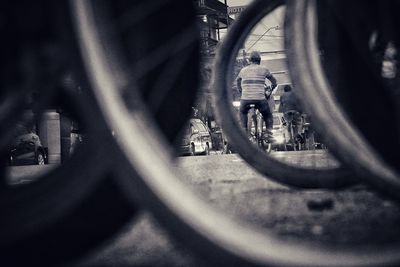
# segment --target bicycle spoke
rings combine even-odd
[[[131,27],[135,26],[141,22],[141,21],[146,19],[150,16],[156,14],[162,8],[166,6],[170,2],[167,0],[158,0],[154,1],[142,1],[139,5],[136,0],[125,12],[118,17],[118,20],[113,23],[114,27],[113,28],[118,30],[118,33],[122,33],[126,31],[130,30]]]
[[[173,87],[175,82],[178,80],[180,74],[182,73],[190,54],[185,52],[185,50],[183,50],[182,56],[178,56],[170,59],[167,64],[175,66],[174,68],[165,68],[161,74],[160,72],[160,77],[153,86],[149,97],[152,101],[149,105],[151,110],[158,111],[162,102],[168,95],[168,94]],[[179,55],[179,53],[175,54]]]
[[[142,58],[131,67],[133,73],[136,79],[139,79],[162,62],[168,59],[169,57],[174,56],[181,51],[186,48],[196,43],[198,39],[197,35],[194,32],[195,27],[196,26],[192,25],[183,30],[180,34],[174,37],[168,41],[162,46],[158,49],[154,51],[146,57]]]

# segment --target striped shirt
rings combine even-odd
[[[242,68],[238,75],[237,80],[242,82],[238,85],[241,92],[241,99],[246,100],[260,100],[265,99],[265,79],[267,78],[271,81],[273,85],[276,85],[276,80],[267,68],[263,66],[255,64],[251,64],[243,68]]]

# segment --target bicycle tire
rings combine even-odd
[[[86,55],[86,65],[95,87],[93,89],[110,127],[119,134],[119,148],[123,159],[116,170],[123,190],[133,203],[140,203],[144,207],[148,208],[173,236],[199,255],[204,255],[211,264],[217,266],[363,266],[397,265],[400,260],[397,247],[381,248],[363,251],[357,249],[347,248],[313,246],[280,240],[271,236],[266,237],[263,233],[244,227],[240,224],[221,216],[219,212],[214,211],[190,192],[182,182],[175,178],[179,175],[172,165],[173,161],[166,140],[160,133],[155,125],[154,121],[139,99],[137,109],[129,110],[125,107],[124,102],[117,90],[118,82],[110,69],[107,58],[108,52],[99,43],[96,34],[90,2],[75,1],[75,8],[79,15],[76,19],[86,28],[80,32],[82,50],[91,52]],[[146,130],[146,135],[141,134],[142,129]],[[286,253],[290,249],[290,258]],[[96,79],[101,77],[101,82]],[[264,234],[269,232],[264,230]]]
[[[0,224],[3,231],[9,230],[2,240],[0,258],[9,265],[21,265],[25,264],[42,265],[57,265],[61,263],[68,263],[90,251],[113,235],[127,222],[135,216],[140,207],[127,201],[121,193],[121,189],[116,185],[111,160],[106,160],[108,155],[113,158],[112,163],[118,156],[115,152],[114,140],[111,129],[102,120],[101,111],[88,90],[84,90],[85,99],[79,105],[82,109],[75,113],[84,114],[89,142],[76,151],[74,157],[64,165],[58,169],[41,178],[38,182],[2,195],[5,200],[2,212],[11,215]],[[165,110],[170,108],[171,102],[164,99],[160,104],[148,99],[148,104],[160,107],[152,111],[161,128],[172,144],[188,116],[179,116],[165,124]],[[75,61],[78,74],[86,89],[90,87],[85,83],[84,70],[82,70],[80,53],[75,50],[75,45],[79,42],[71,29],[72,25],[68,20],[65,29],[60,31],[67,37],[65,41],[69,44],[72,57]],[[188,91],[185,84],[180,83],[168,92],[177,99],[183,98],[187,101],[176,108],[186,111],[179,114],[188,114],[194,99],[194,92],[198,86],[190,87]],[[138,44],[142,45],[149,41],[159,44],[161,40],[145,34]],[[193,54],[190,58],[187,70],[196,69],[197,54]],[[90,162],[94,162],[92,171],[81,165],[89,163],[85,155],[92,155]],[[147,86],[141,86],[142,93],[163,93],[162,90],[146,90]],[[68,10],[68,1],[58,8]],[[48,212],[58,203],[63,204],[54,211]],[[190,72],[187,76],[196,80],[194,72]],[[114,213],[112,217],[106,215],[111,208]],[[93,209],[94,203],[104,205]],[[197,46],[193,46],[191,51],[198,51]],[[100,1],[98,9],[104,7]],[[50,255],[43,258],[45,252]],[[16,257],[17,253],[25,257]],[[78,32],[80,25],[75,25]],[[66,202],[65,196],[70,196]],[[139,4],[133,3],[134,8]],[[142,28],[147,27],[145,23]],[[96,229],[92,227],[95,223]]]
[[[317,170],[313,169],[308,169],[286,164],[280,161],[265,155],[262,151],[252,146],[245,137],[240,128],[232,110],[229,91],[233,64],[235,57],[245,38],[250,32],[254,25],[270,12],[282,5],[286,2],[282,1],[254,1],[241,15],[233,24],[219,47],[215,62],[213,78],[213,103],[216,111],[216,115],[230,142],[235,146],[235,150],[252,166],[258,171],[266,176],[267,178],[283,184],[303,188],[328,188],[333,189],[346,187],[354,184],[359,180],[355,177],[354,173],[343,167]]]
[[[118,188],[107,173],[107,169],[111,164],[111,160],[105,160],[106,153],[114,150],[109,145],[112,139],[111,134],[103,125],[100,119],[92,120],[100,114],[89,94],[84,93],[80,96],[66,94],[63,98],[64,108],[74,114],[80,114],[80,118],[87,131],[87,141],[75,150],[73,156],[62,165],[41,176],[38,180],[30,184],[19,186],[10,186],[2,185],[0,192],[0,215],[2,219],[0,223],[0,258],[3,264],[11,266],[36,265],[56,265],[67,262],[81,256],[116,232],[123,224],[134,215],[137,209],[131,205],[122,205],[127,202],[120,196],[120,192],[115,192]],[[58,18],[68,30],[62,27],[57,40],[64,40],[63,32],[71,36],[71,25],[68,26],[68,7],[65,2],[57,3],[56,8],[50,1],[44,1],[33,5],[43,7],[53,15],[62,14],[55,20],[47,22],[58,26]],[[107,195],[115,197],[115,202],[121,204],[115,208],[115,217],[103,218],[109,212],[106,205],[93,208],[93,202],[97,200],[101,203]],[[74,63],[78,64],[80,58],[74,52],[70,44],[62,44],[70,49],[62,50]],[[42,111],[49,102],[50,97],[45,97],[37,103]],[[52,90],[51,96],[59,95],[62,89]],[[98,228],[89,229],[95,222]],[[99,166],[98,162],[104,163]]]
[[[398,200],[400,189],[400,179],[397,171],[390,165],[386,162],[365,137],[358,126],[353,122],[349,118],[345,108],[338,102],[333,94],[333,89],[330,85],[320,61],[319,56],[316,25],[317,18],[315,1],[290,1],[288,4],[288,11],[286,18],[287,30],[292,39],[285,40],[289,53],[289,68],[293,74],[293,82],[305,97],[311,105],[306,105],[310,113],[313,114],[316,122],[315,126],[323,135],[326,143],[332,148],[332,152],[350,168],[357,172],[359,177],[375,187],[378,191],[388,195]]]

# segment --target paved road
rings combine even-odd
[[[349,245],[362,243],[377,244],[400,239],[400,205],[377,194],[362,184],[338,192],[323,190],[297,190],[274,182],[256,172],[235,154],[227,155],[214,153],[209,156],[181,157],[176,161],[181,174],[181,178],[195,192],[216,208],[230,216],[256,226],[267,229],[286,239],[308,240],[321,243],[329,242]],[[131,221],[120,234],[92,254],[78,262],[75,266],[207,266],[204,263],[171,239],[167,233],[153,219],[151,214],[145,212]],[[338,163],[324,151],[305,151],[300,152],[278,152],[270,155],[293,164],[300,164],[304,166],[333,167]],[[26,166],[9,168],[10,181],[14,183],[28,182],[27,173],[36,176],[52,166]]]
[[[352,245],[361,243],[378,244],[400,239],[400,207],[397,203],[378,195],[361,184],[342,191],[310,190],[296,190],[273,182],[259,174],[250,167],[237,155],[223,155],[215,154],[210,156],[181,157],[177,163],[182,173],[182,178],[197,193],[212,205],[228,215],[255,225],[272,231],[283,238],[290,239],[305,239],[320,243],[329,242],[340,244]],[[114,240],[95,253],[79,263],[78,266],[96,266],[100,265],[115,266],[133,265],[138,266],[204,266],[202,261],[192,255],[168,236],[157,224],[148,213],[144,213],[135,220]],[[291,153],[289,159],[293,157],[308,158],[313,152]],[[285,157],[285,153],[279,153],[274,156]]]

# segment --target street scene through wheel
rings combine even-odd
[[[286,162],[281,159],[273,157],[274,153],[267,154],[256,146],[252,145],[241,128],[236,115],[237,110],[232,105],[234,97],[231,85],[235,79],[234,75],[240,48],[241,48],[257,25],[263,18],[267,18],[269,13],[274,11],[285,3],[282,1],[270,1],[264,4],[259,1],[255,1],[240,16],[231,27],[220,46],[217,55],[214,66],[213,99],[217,117],[228,138],[238,153],[250,164],[258,171],[264,174],[270,179],[288,185],[306,188],[339,188],[355,184],[357,180],[353,172],[345,168],[338,161],[332,161],[331,166],[320,169],[311,162],[311,168],[303,167],[295,162]],[[292,144],[290,149],[294,151],[296,149],[293,140],[288,140],[285,146]],[[278,117],[277,123],[284,124]]]
[[[302,0],[256,0],[245,6],[229,7],[227,1],[173,0],[136,1],[112,0],[75,0],[56,2],[45,0],[33,3],[6,3],[0,13],[0,30],[6,38],[0,72],[3,89],[0,94],[0,153],[4,163],[0,165],[0,262],[6,266],[283,266],[329,266],[398,266],[400,262],[399,189],[397,158],[398,142],[389,145],[387,140],[398,137],[400,128],[397,124],[397,69],[399,34],[393,30],[400,26],[394,11],[400,6],[394,0],[382,3]],[[363,91],[371,93],[364,101],[351,102]],[[382,114],[385,125],[376,127]],[[373,123],[366,123],[365,114]]]

